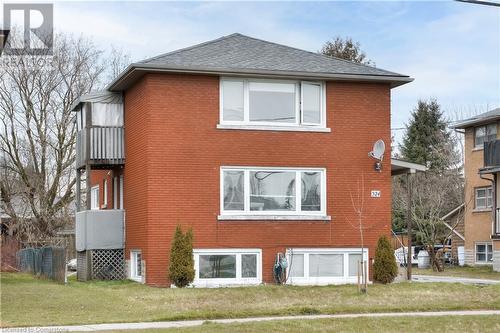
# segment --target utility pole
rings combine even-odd
[[[407,235],[408,239],[407,244],[408,244],[407,259],[407,280],[411,282],[412,276],[412,218],[411,214],[412,204],[412,186],[411,181],[412,177],[411,174],[415,173],[415,170],[412,169],[406,174],[407,178]]]

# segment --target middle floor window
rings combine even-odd
[[[260,215],[265,214],[282,215],[307,215],[311,214],[320,215],[325,215],[326,191],[325,170],[318,168],[309,169],[301,168],[279,168],[221,167],[221,214],[241,214]]]

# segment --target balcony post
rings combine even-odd
[[[92,123],[92,103],[88,103],[88,106],[86,114],[86,127],[84,130],[86,131],[85,144],[87,148],[85,151],[85,162],[86,184],[86,204],[85,206],[87,210],[91,210],[91,181],[90,177],[91,169],[90,164],[91,150],[90,141],[91,143],[90,130]]]

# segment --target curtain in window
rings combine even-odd
[[[92,124],[96,126],[123,126],[123,104],[101,103],[92,103]]]

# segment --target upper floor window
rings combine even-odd
[[[485,209],[490,208],[492,207],[493,199],[493,194],[492,187],[483,187],[481,188],[476,188],[475,191],[475,208],[478,209]]]
[[[238,168],[223,167],[221,171],[221,214],[245,215],[325,215],[326,192],[325,187],[325,169],[264,168]]]
[[[485,141],[486,142],[492,141],[496,139],[497,129],[497,124],[495,123],[493,124],[489,124],[484,126],[476,127],[475,130],[475,147],[478,148],[482,148]]]
[[[255,125],[308,126],[325,127],[324,82],[291,81],[275,80],[252,79],[222,78],[220,87],[221,123],[237,125]]]

